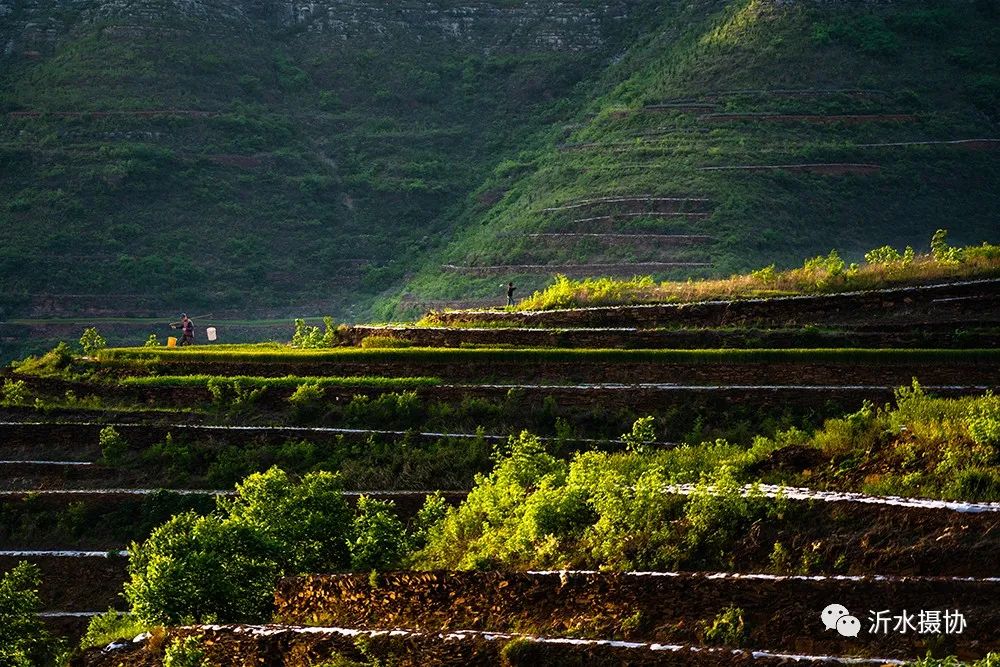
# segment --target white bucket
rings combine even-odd
[[[215,327],[208,327],[206,330],[207,339],[210,341],[217,341],[217,331]]]

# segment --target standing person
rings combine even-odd
[[[193,335],[194,331],[193,321],[184,313],[181,321],[182,338],[179,344],[181,346],[194,344],[194,339]]]
[[[507,306],[513,306],[514,302],[513,295],[516,288],[512,282],[507,283]]]

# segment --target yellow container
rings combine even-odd
[[[168,337],[167,340],[167,347],[172,348],[177,346],[177,341],[176,337]]]

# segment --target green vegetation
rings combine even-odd
[[[516,310],[533,310],[644,303],[675,303],[717,299],[731,299],[802,294],[818,294],[891,287],[933,280],[1000,276],[1000,246],[987,244],[962,248],[950,248],[944,241],[944,233],[940,230],[931,246],[936,248],[932,254],[916,256],[909,247],[902,253],[887,245],[865,253],[866,264],[847,266],[835,251],[806,261],[801,268],[779,271],[772,265],[745,275],[735,275],[727,279],[656,283],[651,277],[618,280],[607,278],[574,280],[558,275],[552,285],[517,303]]]
[[[81,649],[92,647],[104,648],[109,644],[122,638],[131,639],[143,633],[151,630],[150,625],[131,614],[114,610],[110,610],[105,613],[93,617],[88,624],[87,630],[81,639],[79,644]],[[161,631],[158,627],[151,629]]]
[[[166,648],[163,655],[163,667],[211,667],[205,655],[201,636],[189,636],[187,637],[173,639]]]
[[[772,514],[791,511],[780,502],[741,493],[743,484],[756,481],[897,495],[978,500],[1000,500],[1000,401],[990,393],[979,398],[945,399],[927,397],[917,384],[897,391],[896,406],[876,409],[868,403],[857,413],[829,421],[811,436],[794,428],[771,439],[758,437],[749,449],[721,441],[651,453],[580,453],[568,462],[549,455],[535,436],[523,432],[489,476],[479,476],[469,498],[430,530],[427,546],[417,555],[417,563],[429,568],[578,568],[631,569],[732,567],[726,545],[755,521]],[[772,462],[787,448],[806,448],[815,452],[804,469],[786,469]],[[687,500],[663,492],[668,484],[697,482],[700,488]],[[771,562],[788,564],[778,545]]]
[[[87,328],[83,333],[79,342],[84,354],[88,355],[92,355],[101,350],[107,347],[107,340],[94,328]]]
[[[0,188],[0,319],[29,310],[32,295],[53,295],[50,312],[56,315],[107,306],[124,315],[171,311],[182,303],[189,309],[239,309],[246,313],[292,308],[352,316],[413,269],[453,224],[452,208],[463,205],[494,165],[517,154],[527,137],[570,116],[595,75],[660,14],[656,1],[633,2],[624,20],[604,10],[572,17],[566,24],[499,1],[509,21],[476,20],[454,35],[433,5],[400,25],[375,13],[355,23],[338,9],[309,16],[267,11],[229,14],[219,8],[181,14],[157,6],[138,15],[134,7],[21,7],[0,30],[0,38],[12,47],[0,72],[0,164],[4,165]],[[106,31],[139,21],[144,30],[108,39]],[[59,25],[44,43],[36,43],[31,25]],[[342,40],[328,20],[352,26]],[[550,31],[567,45],[561,49],[546,41]]]
[[[275,467],[265,473],[251,475],[237,486],[235,497],[219,498],[216,514],[181,513],[156,529],[144,543],[133,543],[129,550],[129,576],[124,592],[136,617],[147,623],[167,623],[224,621],[259,622],[270,617],[275,581],[285,574],[339,571],[354,563],[367,567],[397,567],[408,548],[407,534],[390,510],[392,505],[363,499],[353,520],[342,496],[340,478],[329,473],[310,473],[297,482]]]
[[[655,279],[728,275],[772,262],[779,268],[835,246],[850,264],[879,242],[918,247],[940,226],[951,226],[960,245],[978,243],[993,230],[998,169],[989,145],[943,143],[995,136],[999,44],[989,0],[931,9],[914,0],[859,7],[828,3],[766,7],[752,0],[683,3],[632,2],[624,20],[588,5],[565,21],[533,18],[522,3],[498,3],[512,21],[473,22],[453,36],[430,13],[413,15],[407,30],[382,34],[378,19],[358,23],[351,39],[333,37],[323,12],[287,19],[276,14],[183,16],[154,9],[142,16],[145,30],[105,40],[105,28],[135,20],[130,7],[110,7],[98,22],[84,8],[20,7],[0,35],[11,48],[0,76],[0,164],[5,165],[0,210],[0,318],[32,312],[43,318],[101,310],[130,317],[184,308],[241,310],[246,320],[271,312],[327,312],[339,319],[417,310],[436,299],[500,298],[499,282],[514,279],[522,294],[541,287],[567,264],[617,264],[623,276],[635,262],[665,262]],[[641,204],[564,206],[615,195],[687,198],[672,211]],[[869,165],[866,171],[836,175],[782,168],[759,171],[730,168],[807,164]],[[4,339],[5,348],[37,353],[37,339],[53,335],[31,325]],[[442,266],[512,266],[498,277],[442,270]],[[633,234],[698,237],[696,244],[630,239]],[[528,235],[582,232],[626,235],[609,238]],[[54,25],[45,41],[35,41],[32,25]],[[107,330],[104,335],[118,344],[128,336]]]
[[[719,645],[733,647],[738,647],[743,645],[746,639],[746,631],[744,619],[744,613],[741,608],[730,606],[725,609],[709,623],[703,623],[703,634],[705,643],[711,645]]]
[[[525,363],[542,362],[595,362],[702,363],[769,363],[781,361],[849,362],[882,361],[970,361],[991,359],[1000,354],[995,350],[905,349],[747,349],[646,350],[554,348],[420,348],[378,349],[342,348],[323,350],[304,350],[244,349],[235,347],[227,350],[207,349],[175,351],[164,348],[153,352],[142,348],[116,348],[100,352],[100,360],[110,365],[116,362],[127,364],[139,361],[153,361],[161,363],[201,363],[224,362],[253,364],[313,362],[347,363],[364,362],[418,362],[463,363],[475,361],[484,363],[505,361]],[[397,381],[428,385],[438,382],[435,378],[387,379],[388,384]],[[299,380],[313,381],[314,377],[299,378],[293,377],[273,379],[275,383],[293,387]],[[155,378],[135,380],[155,385],[161,380]],[[190,382],[195,384],[210,376],[187,376],[199,378]],[[169,379],[165,382],[189,382],[185,379]],[[334,383],[346,380],[334,378]]]
[[[38,567],[27,562],[22,562],[0,577],[0,663],[6,667],[33,667],[49,664],[54,660],[58,644],[52,641],[36,614],[40,609],[38,590],[40,583],[40,573]]]
[[[977,660],[967,661],[960,660],[955,656],[950,656],[946,658],[935,658],[930,656],[908,663],[906,667],[997,667],[1000,663],[1000,653],[991,652],[981,659]]]
[[[583,263],[610,265],[569,274],[578,277],[653,275],[654,281],[727,276],[774,263],[776,272],[795,266],[803,258],[837,247],[845,263],[859,262],[869,249],[883,243],[920,248],[938,227],[951,227],[957,245],[977,244],[995,235],[996,203],[983,204],[1000,180],[1000,170],[991,146],[952,142],[996,135],[1000,40],[994,28],[996,5],[990,1],[934,7],[912,0],[859,7],[850,3],[762,3],[755,0],[735,0],[723,3],[699,2],[666,6],[661,22],[604,71],[571,123],[536,136],[517,157],[498,164],[478,192],[499,194],[494,203],[462,209],[454,239],[407,284],[403,299],[386,305],[409,314],[443,302],[487,298],[502,304],[501,282],[513,280],[523,296]],[[800,165],[847,165],[842,173]],[[663,262],[662,268],[630,267],[640,262]],[[475,267],[502,267],[482,275]],[[441,264],[474,269],[445,271]],[[578,232],[613,236],[567,236]],[[675,198],[656,203],[645,197]]]
[[[128,443],[113,426],[108,426],[101,429],[99,436],[99,443],[101,451],[101,461],[107,465],[115,465],[120,464],[128,449]]]

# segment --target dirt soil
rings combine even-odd
[[[81,558],[38,556],[22,557],[0,556],[0,572],[5,572],[24,560],[37,564],[42,572],[42,584],[40,590],[42,611],[102,611],[112,608],[124,608],[124,602],[120,596],[126,576],[126,559],[122,557],[89,557]]]
[[[707,626],[728,607],[742,608],[746,634],[741,643],[769,650],[827,655],[859,654],[881,657],[915,658],[924,655],[937,639],[916,633],[870,633],[869,610],[961,610],[968,624],[961,636],[954,635],[953,650],[964,656],[979,656],[1000,649],[1000,638],[995,634],[1000,612],[995,603],[1000,595],[1000,582],[980,582],[908,579],[888,581],[712,578],[700,575],[634,576],[613,573],[547,574],[480,572],[386,573],[374,587],[368,575],[310,576],[282,580],[277,593],[279,620],[285,623],[360,628],[468,629],[497,632],[521,631],[539,635],[614,638],[649,642],[702,644]],[[858,638],[846,638],[824,626],[820,613],[832,602],[842,604],[865,624]]]

